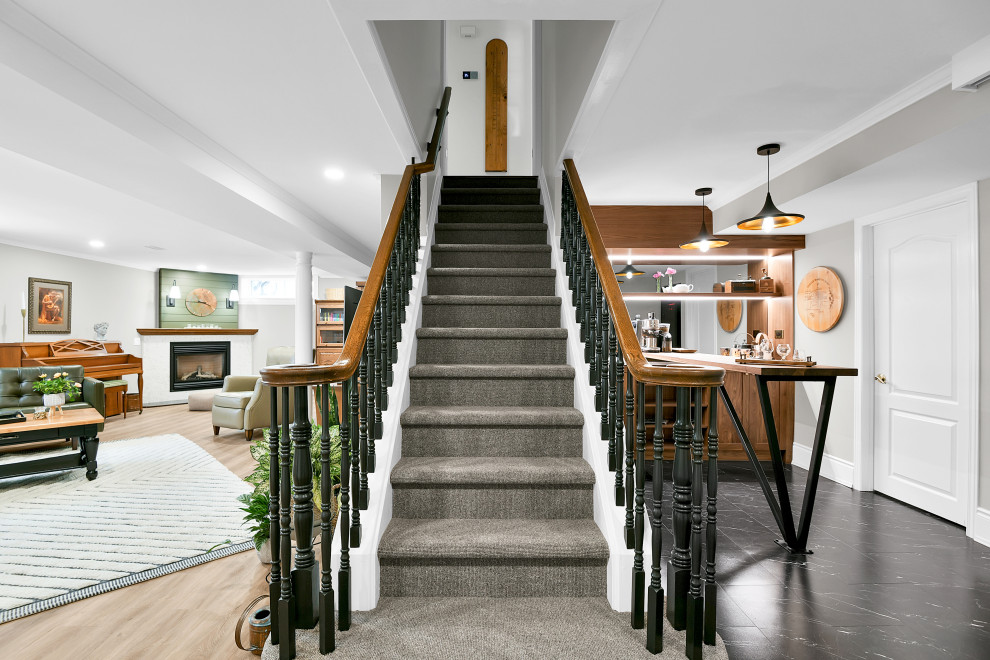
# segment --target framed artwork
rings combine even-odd
[[[29,298],[28,307],[28,332],[40,334],[67,334],[71,332],[71,306],[72,286],[71,282],[51,280],[36,278],[29,278],[28,283]]]

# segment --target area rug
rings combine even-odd
[[[176,434],[101,443],[98,454],[98,479],[88,482],[84,470],[79,469],[0,480],[0,611],[2,623],[253,548],[236,497],[252,488],[196,444]],[[58,450],[0,456],[2,463],[63,453]]]

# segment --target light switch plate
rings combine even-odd
[[[135,346],[139,346],[141,345],[141,341],[139,337],[135,337],[134,339],[133,337],[133,345]]]

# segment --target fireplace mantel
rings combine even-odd
[[[233,328],[138,328],[136,332],[140,335],[150,336],[163,335],[253,335],[257,333],[259,329]]]

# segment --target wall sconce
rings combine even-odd
[[[232,289],[229,293],[228,299],[227,297],[226,302],[226,309],[234,309],[234,303],[239,302],[239,293],[238,289]]]
[[[176,280],[173,280],[173,284],[170,288],[166,297],[166,307],[175,307],[175,303],[177,298],[181,297],[181,293],[179,288],[176,283]]]

